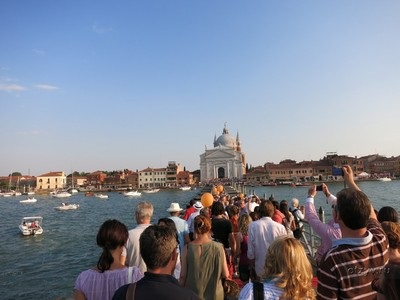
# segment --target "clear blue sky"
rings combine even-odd
[[[317,160],[330,151],[353,156],[377,153],[388,156],[400,154],[399,118],[400,102],[400,1],[164,1],[25,1],[3,0],[0,12],[0,115],[1,122],[0,175],[7,175],[13,171],[38,175],[51,171],[82,171],[140,169],[148,167],[165,167],[169,161],[176,161],[191,171],[199,168],[199,157],[206,147],[212,148],[215,134],[220,136],[225,122],[232,135],[239,134],[248,163],[254,166],[289,158],[297,160]]]

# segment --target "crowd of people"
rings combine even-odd
[[[191,299],[220,300],[227,299],[229,281],[239,282],[241,288],[235,296],[242,299],[400,299],[400,228],[397,211],[388,206],[376,211],[367,196],[355,183],[352,168],[343,165],[343,177],[348,187],[339,192],[336,196],[331,194],[327,185],[309,186],[303,207],[298,199],[277,201],[272,195],[267,199],[251,196],[239,195],[232,197],[223,193],[216,194],[211,205],[204,207],[202,201],[191,200],[185,211],[178,203],[171,203],[164,218],[159,219],[154,226],[152,203],[142,202],[137,204],[135,214],[137,226],[129,231],[124,224],[116,220],[107,220],[100,227],[97,237],[97,243],[103,250],[96,266],[79,274],[75,284],[75,299]],[[304,236],[304,222],[308,224],[321,239],[320,245],[313,258],[308,257],[301,241]],[[332,219],[325,223],[320,219],[313,203],[318,191],[322,192],[332,207]],[[310,259],[314,259],[317,269],[317,286],[314,279],[313,268]]]

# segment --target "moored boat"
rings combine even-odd
[[[24,217],[21,222],[19,226],[19,228],[22,234],[26,236],[31,235],[35,235],[44,233],[43,232],[42,226],[42,222],[43,218],[40,216],[35,216],[33,217]]]

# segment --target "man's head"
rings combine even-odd
[[[136,208],[135,217],[136,215],[136,220],[138,224],[149,224],[151,220],[153,213],[154,209],[152,204],[148,202],[141,202],[137,204]]]
[[[149,271],[157,270],[168,267],[172,270],[168,270],[164,273],[170,275],[176,264],[178,243],[176,237],[176,231],[169,227],[160,225],[151,225],[144,230],[140,237],[140,253]]]
[[[211,207],[211,213],[213,216],[217,216],[223,214],[225,214],[225,209],[222,203],[220,202],[214,202]]]
[[[184,209],[180,208],[180,207],[179,203],[171,203],[169,209],[168,207],[167,212],[169,212],[171,216],[179,216],[180,212]]]
[[[371,210],[371,203],[366,194],[361,191],[349,188],[347,188],[340,191],[337,196],[337,201],[335,209],[337,215],[335,220],[340,224],[339,220],[341,220],[344,225],[345,226],[352,230],[356,230],[361,229],[366,227],[368,219],[370,218]]]
[[[269,200],[262,200],[259,206],[260,214],[261,217],[272,217],[274,213],[274,207],[271,201]]]

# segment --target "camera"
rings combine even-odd
[[[342,167],[334,167],[336,166],[332,167],[332,175],[335,176],[343,176],[344,174]]]
[[[322,189],[323,186],[322,185],[318,185],[317,187],[316,185],[316,191],[323,191],[323,187]]]

